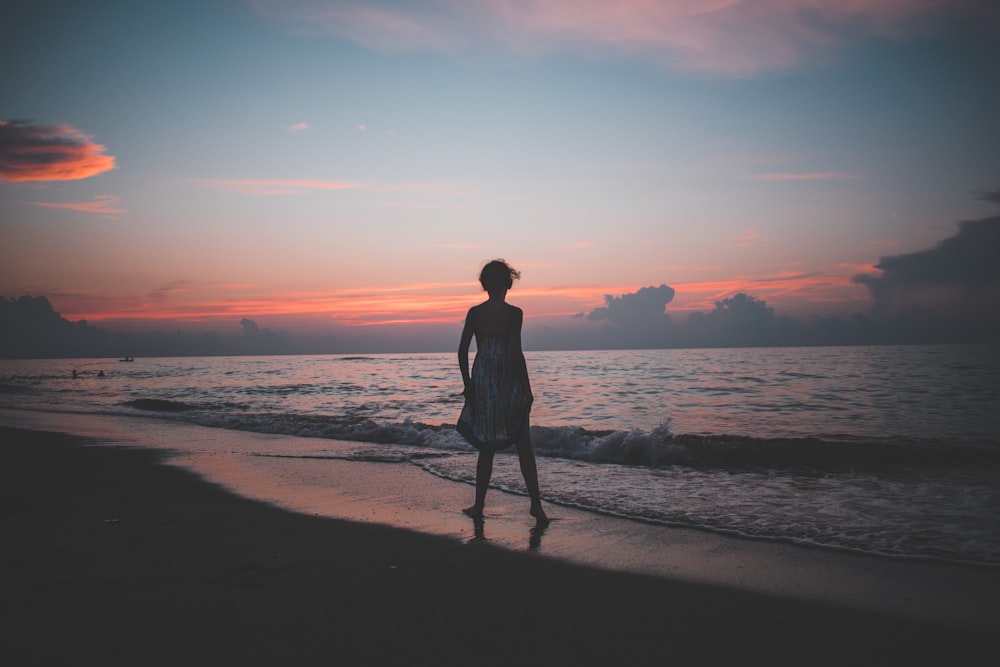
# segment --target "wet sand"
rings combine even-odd
[[[556,521],[540,535],[531,529],[525,498],[492,492],[482,537],[458,510],[472,491],[465,485],[435,479],[412,467],[340,462],[323,470],[314,488],[302,483],[293,494],[252,466],[211,457],[184,461],[155,448],[95,445],[98,440],[37,430],[0,428],[0,548],[5,664],[66,664],[86,659],[107,664],[445,664],[723,664],[990,664],[1000,619],[997,614],[998,569],[894,561],[639,524],[557,507],[549,508]],[[199,429],[165,427],[157,436],[198,437]],[[205,437],[255,437],[206,429]],[[226,489],[241,486],[257,499],[244,498]],[[200,477],[183,467],[199,465]],[[330,518],[331,507],[346,518]]]

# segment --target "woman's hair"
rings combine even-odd
[[[483,268],[480,274],[479,280],[484,290],[488,292],[500,289],[509,289],[513,286],[513,281],[520,279],[520,272],[509,265],[502,259],[496,259],[487,263]]]

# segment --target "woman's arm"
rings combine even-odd
[[[471,378],[469,370],[469,349],[474,332],[473,317],[473,310],[469,309],[461,336],[458,351],[458,362],[464,385],[464,389],[463,393],[467,396],[471,391]]]
[[[523,311],[519,308],[513,307],[513,318],[510,332],[509,343],[514,365],[514,370],[517,375],[520,382],[526,389],[528,394],[532,395],[525,357],[523,353],[521,337],[521,332],[523,321]]]

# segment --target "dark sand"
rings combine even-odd
[[[307,515],[242,498],[164,461],[165,454],[156,450],[98,446],[81,437],[0,427],[0,586],[3,614],[0,659],[4,665],[313,665],[641,665],[710,665],[734,662],[743,665],[994,665],[999,619],[949,619],[947,615],[920,617],[711,584],[587,567],[526,552],[384,526]],[[968,577],[980,577],[989,592],[997,590],[995,569],[968,568]],[[845,558],[846,580],[855,561]]]

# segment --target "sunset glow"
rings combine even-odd
[[[485,298],[476,278],[485,261],[502,256],[524,273],[507,298],[525,310],[525,341],[540,346],[697,345],[700,321],[741,330],[743,316],[800,323],[801,342],[830,342],[851,323],[887,333],[911,326],[880,320],[914,313],[935,332],[976,330],[998,288],[988,265],[998,202],[1000,91],[985,84],[1000,53],[1000,12],[988,3],[940,0],[832,3],[807,0],[505,2],[250,0],[205,5],[186,1],[126,9],[59,1],[59,11],[21,4],[0,29],[0,47],[13,65],[0,74],[0,295],[32,326],[77,327],[96,336],[201,334],[311,337],[313,350],[451,348],[467,309]]]

